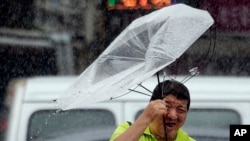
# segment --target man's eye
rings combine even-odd
[[[178,109],[178,113],[185,113],[188,112],[184,109]]]

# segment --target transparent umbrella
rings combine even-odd
[[[207,11],[193,8],[184,4],[178,4],[170,6],[155,11],[147,15],[141,17],[133,21],[107,48],[75,81],[70,87],[66,89],[62,95],[56,100],[57,105],[60,109],[64,110],[76,108],[81,105],[105,101],[123,94],[127,93],[129,89],[133,89],[136,85],[150,77],[173,62],[183,54],[214,22],[213,19]]]

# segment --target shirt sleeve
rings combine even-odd
[[[129,128],[129,124],[127,122],[123,122],[119,125],[118,126],[117,128],[116,128],[109,141],[113,141],[113,140],[124,132]]]

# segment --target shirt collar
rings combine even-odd
[[[177,132],[177,134],[176,141],[178,141],[181,140],[179,141],[188,140],[188,136],[189,137],[185,131],[184,131],[180,128]],[[148,126],[144,132],[144,134],[150,135],[151,136],[155,138],[154,136],[150,131],[149,127]]]
[[[152,135],[148,126],[144,132],[144,134],[145,134],[153,136],[153,133]]]

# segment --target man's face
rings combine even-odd
[[[162,137],[165,136],[165,131],[166,128],[168,138],[172,138],[172,139],[176,137],[176,134],[178,130],[184,123],[186,119],[188,110],[187,109],[187,105],[188,101],[186,100],[182,100],[178,99],[174,96],[170,94],[171,95],[166,96],[163,100],[165,102],[167,109],[167,113],[164,117],[166,125],[164,126],[163,121],[163,116],[157,118],[153,121],[152,126],[154,126],[154,129],[159,130],[155,132],[158,132]],[[164,128],[165,127],[165,129]]]

